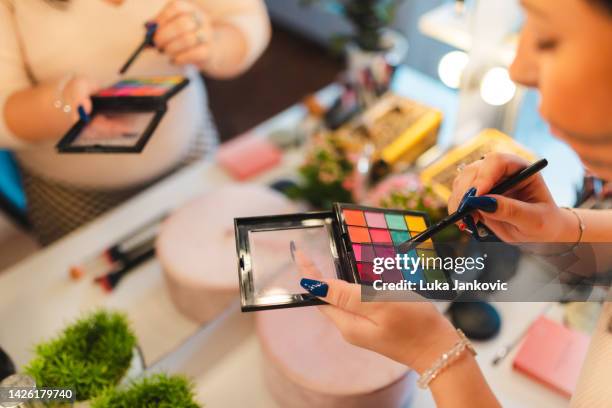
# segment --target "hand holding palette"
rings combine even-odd
[[[383,209],[336,203],[331,211],[235,219],[236,246],[239,264],[239,277],[242,311],[250,311],[320,304],[325,303],[303,290],[299,285],[300,278],[337,278],[364,285],[371,285],[376,281],[399,283],[403,281],[420,282],[449,281],[446,272],[438,270],[386,269],[380,274],[376,274],[374,267],[375,258],[418,257],[432,257],[437,256],[431,239],[422,245],[422,249],[412,249],[405,255],[398,247],[411,237],[425,230],[428,225],[427,214],[420,212]],[[290,248],[291,242],[308,256],[320,272],[320,276],[304,276],[292,260]]]
[[[86,120],[82,119],[75,124],[58,144],[57,148],[60,153],[138,153],[142,151],[167,110],[167,101],[185,87],[190,82],[182,76],[157,77],[124,79],[107,88],[101,90],[92,97],[93,110],[90,118]]]

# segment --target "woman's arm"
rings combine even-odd
[[[301,281],[302,286],[312,294],[321,298],[329,304],[318,307],[337,327],[345,340],[352,344],[377,352],[414,369],[418,374],[422,374],[428,369],[445,353],[449,352],[460,339],[452,324],[440,314],[430,302],[407,301],[403,302],[361,302],[361,286],[336,279],[322,279],[318,281],[310,279]],[[469,351],[465,350],[458,359],[452,362],[428,384],[438,408],[496,408],[500,406],[480,370],[474,357]],[[322,274],[300,249],[296,248],[294,258],[301,275],[311,277],[318,277]]]
[[[271,28],[265,4],[260,0],[241,0],[232,2],[212,0],[200,0],[213,18],[213,36],[211,56],[209,62],[202,67],[203,72],[215,78],[225,78],[235,76],[247,70],[263,52],[268,45],[271,35]]]
[[[74,124],[78,117],[77,106],[82,105],[86,112],[91,112],[91,101],[90,97],[98,88],[96,82],[81,78],[74,78],[67,81],[58,80],[47,84],[40,84],[36,86],[30,86],[12,93],[7,99],[4,109],[4,113],[7,127],[20,140],[28,142],[38,142],[46,140],[57,140]],[[63,106],[70,106],[70,112],[65,112],[53,105],[59,97]],[[61,86],[64,81],[66,86]]]
[[[612,243],[612,210],[575,209],[585,226],[585,229],[581,241],[590,243],[599,242],[603,242]],[[572,232],[575,238],[578,230],[577,219],[573,220],[577,228]]]
[[[89,96],[95,88],[95,84],[88,80],[77,78],[67,81],[60,79],[50,83],[33,86],[28,75],[26,65],[23,56],[14,19],[13,10],[10,2],[0,0],[0,147],[17,147],[23,142],[37,142],[45,140],[55,140],[65,133],[76,119],[76,106],[82,104],[87,112],[92,108]],[[55,107],[54,103],[59,97],[63,100],[63,105],[71,104],[71,110],[68,114]],[[63,88],[62,94],[58,96],[59,88]]]

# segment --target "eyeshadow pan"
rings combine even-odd
[[[410,269],[404,269],[401,271],[403,275],[405,280],[410,281],[417,283],[423,280],[423,273],[421,269],[419,267],[413,274],[412,272],[412,268],[408,268]]]
[[[385,217],[383,213],[373,212],[368,212],[365,212],[365,217],[367,221],[367,223],[369,227],[380,228],[387,228],[387,223],[386,225]]]
[[[399,214],[385,214],[386,221],[388,226],[390,229],[403,230],[407,230],[407,228],[405,220],[403,216]]]
[[[357,210],[353,210],[345,209],[342,211],[346,224],[350,225],[365,226],[366,226],[366,222],[365,220],[363,211]]]
[[[394,245],[398,245],[410,239],[410,235],[408,231],[400,231],[392,230],[390,231]]]
[[[435,255],[434,251],[427,249],[418,249],[417,247],[416,251],[418,256],[422,256],[426,258],[431,257],[435,257]]]
[[[405,218],[408,228],[411,231],[420,232],[426,229],[426,225],[425,220],[424,218],[420,216],[406,215]]]
[[[378,245],[374,246],[375,253],[377,257],[391,258],[395,258],[396,254],[395,248],[393,246],[389,246]]]
[[[371,228],[369,229],[372,240],[372,242],[377,243],[391,243],[391,237],[389,233],[389,230],[385,229],[377,229]]]
[[[353,250],[355,255],[356,261],[365,262],[373,262],[375,255],[374,249],[372,245],[367,245],[353,244]]]
[[[349,226],[348,228],[349,236],[352,242],[357,243],[367,243],[371,242],[369,233],[367,228],[361,227]]]
[[[391,270],[386,270],[381,274],[383,282],[388,282],[397,283],[403,280],[404,278],[402,274],[399,270],[395,269],[389,269]]]
[[[357,263],[358,273],[361,281],[365,283],[371,283],[375,281],[380,279],[380,275],[373,273],[373,264],[369,263]]]

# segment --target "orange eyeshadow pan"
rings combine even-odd
[[[349,235],[352,242],[359,243],[367,243],[371,242],[370,236],[368,232],[368,229],[363,227],[359,227],[349,226],[348,229]]]
[[[352,210],[344,209],[343,212],[344,217],[347,224],[349,225],[366,226],[366,223],[363,211],[357,210]]]

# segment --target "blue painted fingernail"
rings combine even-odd
[[[469,197],[465,200],[464,207],[468,207],[481,210],[487,212],[492,213],[497,210],[497,201],[495,198],[486,196],[480,196],[476,197]]]
[[[329,287],[326,283],[316,280],[305,278],[301,278],[300,285],[310,293],[316,296],[321,297],[326,297],[328,292]]]
[[[293,261],[295,262],[295,256],[296,246],[294,241],[292,239],[290,242],[290,253]]]
[[[90,118],[89,116],[82,105],[79,105],[77,109],[78,111],[79,116],[82,121],[89,124]]]
[[[457,210],[458,211],[462,211],[465,206],[465,202],[468,197],[474,196],[476,192],[476,188],[475,187],[471,187],[464,195],[461,201]]]
[[[470,215],[468,215],[463,218],[463,222],[465,223],[472,234],[477,234],[477,228],[474,221],[473,217]]]

